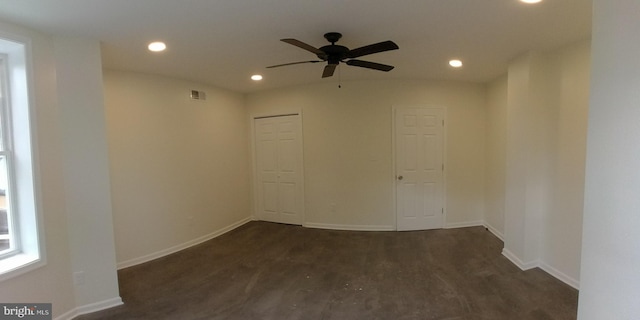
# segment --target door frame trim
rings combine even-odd
[[[293,108],[288,110],[262,112],[249,114],[250,132],[249,144],[252,166],[252,173],[250,177],[252,189],[250,201],[252,210],[251,217],[252,220],[259,220],[258,209],[258,190],[257,167],[255,135],[255,120],[259,119],[299,115],[299,130],[301,166],[300,170],[301,178],[301,195],[302,199],[300,217],[301,221],[300,222],[303,227],[306,223],[305,205],[306,199],[305,195],[304,170],[304,155],[303,116],[302,108]]]
[[[391,182],[391,191],[392,193],[395,230],[398,231],[397,193],[396,179],[397,175],[396,170],[396,158],[397,154],[396,143],[396,111],[399,109],[438,109],[443,111],[443,142],[442,159],[444,167],[443,174],[443,184],[442,201],[443,213],[442,228],[446,228],[447,224],[447,172],[448,168],[447,157],[447,138],[448,118],[447,120],[448,109],[446,106],[426,105],[392,105],[391,110],[392,115],[391,118],[392,155]]]

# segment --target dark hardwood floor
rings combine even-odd
[[[436,319],[443,320],[466,319],[576,319],[578,294],[576,290],[538,269],[523,272],[501,255],[502,242],[482,227],[408,232],[361,232],[322,230],[263,222],[250,222],[242,227],[202,244],[163,258],[118,271],[123,306],[79,317],[77,319],[372,319]]]

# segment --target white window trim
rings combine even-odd
[[[13,148],[13,170],[9,173],[14,182],[10,200],[14,216],[18,221],[14,222],[17,247],[14,253],[5,257],[0,260],[0,281],[14,277],[46,265],[46,254],[44,248],[43,233],[40,224],[42,217],[40,202],[36,186],[38,177],[36,137],[34,127],[35,121],[32,102],[32,93],[31,44],[30,39],[0,31],[0,53],[7,55],[6,68],[8,84],[7,114],[9,118],[9,130],[13,141],[20,141],[20,143],[11,143]]]
[[[14,186],[12,172],[13,173],[11,143],[11,131],[10,127],[11,121],[7,120],[10,118],[9,109],[7,105],[8,95],[8,78],[7,67],[8,55],[0,52],[0,136],[1,134],[0,142],[5,147],[0,151],[0,155],[4,156],[6,169],[6,184],[5,188],[6,210],[7,219],[9,231],[9,235],[0,235],[0,239],[8,239],[10,242],[10,251],[0,254],[0,261],[15,253],[20,246],[18,242],[20,240],[16,233],[13,222],[11,205],[13,202],[11,198],[11,191]]]

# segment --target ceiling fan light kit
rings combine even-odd
[[[287,38],[280,41],[299,47],[316,55],[319,60],[311,60],[288,63],[270,66],[266,68],[273,68],[298,64],[325,62],[327,63],[322,74],[322,78],[331,77],[334,73],[337,66],[342,62],[350,66],[354,66],[387,72],[393,69],[394,66],[356,59],[355,58],[376,53],[400,49],[393,41],[385,41],[361,47],[351,50],[347,47],[335,44],[343,35],[335,31],[324,34],[325,39],[332,44],[317,48],[296,39]]]

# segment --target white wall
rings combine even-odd
[[[547,89],[550,73],[550,69],[544,56],[536,53],[529,53],[513,61],[510,65],[508,71],[506,162],[505,183],[505,255],[523,269],[535,267],[540,255],[540,243],[543,236],[541,222],[549,203],[550,183],[549,161],[551,157],[549,144],[552,134],[550,111],[553,106],[550,102],[550,93]]]
[[[529,53],[513,61],[510,66],[508,77],[498,79],[488,85],[487,115],[486,220],[488,226],[500,231],[500,210],[504,208],[505,255],[522,268],[526,269],[538,266],[574,287],[579,287],[582,211],[586,138],[586,125],[590,74],[590,44],[588,40],[568,45],[548,53]],[[504,201],[502,208],[499,201]]]
[[[76,277],[83,278],[76,285],[76,302],[78,306],[86,306],[99,302],[108,307],[122,303],[119,296],[116,269],[112,213],[105,124],[100,46],[99,41],[56,37],[54,41],[54,52],[56,60],[56,74],[62,132],[66,203],[69,225],[69,238],[71,253],[72,270]]]
[[[250,174],[248,124],[243,95],[180,80],[157,76],[108,70],[104,72],[105,98],[114,217],[118,265],[122,267],[146,261],[180,249],[211,237],[249,219],[252,213],[250,209]],[[203,101],[190,100],[189,94],[192,89],[206,92],[207,99]]]
[[[458,226],[482,224],[484,211],[484,117],[485,93],[484,86],[476,84],[418,81],[383,81],[345,82],[340,88],[333,82],[249,94],[247,99],[248,113],[261,113],[286,109],[303,109],[303,119],[306,213],[307,224],[362,229],[395,229],[395,220],[393,199],[394,185],[392,161],[392,106],[441,106],[447,108],[447,152],[446,156],[447,174],[447,226]],[[330,207],[333,202],[336,206],[333,213]]]
[[[545,217],[543,228],[545,232],[542,245],[541,260],[545,269],[554,268],[551,272],[577,287],[580,277],[580,258],[582,235],[582,224],[584,193],[584,180],[590,72],[590,41],[583,41],[565,47],[551,55],[552,64],[556,70],[554,112],[553,119],[554,133],[552,151],[552,175],[551,186],[552,196],[549,210]]]
[[[487,84],[486,126],[485,135],[486,135],[485,166],[485,215],[484,219],[487,227],[495,234],[501,238],[504,238],[505,185],[506,161],[507,107],[507,97],[508,91],[507,80],[507,76],[503,76]]]
[[[640,2],[636,0],[594,0],[591,84],[588,130],[587,154],[581,282],[578,318],[582,320],[611,319],[638,319],[640,312],[640,271],[640,149],[640,43],[637,38],[640,27]]]

